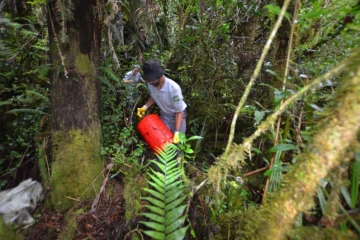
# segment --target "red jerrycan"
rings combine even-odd
[[[164,145],[168,142],[171,143],[173,142],[173,133],[169,130],[165,124],[157,114],[150,114],[143,118],[139,123],[137,127],[138,130],[144,139],[149,145],[152,150],[158,154],[158,150],[162,150]]]

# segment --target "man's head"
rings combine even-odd
[[[149,61],[148,61],[144,64],[142,69],[143,71],[143,76],[142,74],[143,79],[147,81],[150,84],[156,87],[159,83],[161,78],[164,74],[165,73],[165,69],[161,66],[159,62],[155,60],[151,60]]]
[[[133,74],[137,74],[138,73],[140,69],[140,65],[136,64],[134,65],[132,70]]]

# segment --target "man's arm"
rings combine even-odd
[[[183,118],[183,112],[177,112],[175,116],[175,131],[179,131],[179,129],[180,129]]]
[[[176,112],[175,119],[175,129],[174,133],[173,142],[174,144],[178,144],[180,141],[179,132],[181,125],[183,117],[181,116],[183,116],[183,112]]]
[[[155,100],[151,97],[150,97],[146,104],[145,104],[147,108],[148,108],[154,104],[155,102]]]
[[[150,98],[144,106],[140,108],[137,108],[137,114],[141,119],[145,113],[147,109],[155,103],[154,99],[151,96]]]

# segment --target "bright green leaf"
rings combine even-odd
[[[279,144],[269,149],[269,152],[286,151],[297,149],[297,147],[295,145],[291,144]]]

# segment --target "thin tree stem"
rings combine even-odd
[[[295,28],[296,23],[298,14],[298,0],[295,3],[295,5],[291,27],[290,39],[289,40],[287,56],[284,73],[282,90],[285,91],[286,89],[286,81],[288,77],[289,68],[291,55],[292,51],[292,46]],[[281,115],[278,119],[276,133],[276,137],[274,143],[275,147],[278,143],[280,129],[281,119]],[[262,204],[266,203],[265,202],[269,184],[270,182],[270,177],[268,177],[266,181],[264,192],[262,200]],[[272,156],[269,168],[271,169],[273,166],[274,161],[276,153],[275,151]],[[283,103],[284,99],[282,99],[280,105],[280,107]]]
[[[351,58],[347,59],[346,59],[339,64],[335,67],[329,72],[317,78],[313,81],[301,89],[285,101],[276,112],[271,115],[264,121],[260,124],[255,132],[250,136],[243,141],[243,146],[244,144],[245,148],[250,148],[251,146],[252,141],[255,139],[264,132],[268,130],[273,124],[276,119],[283,113],[288,105],[289,105],[296,99],[306,92],[326,79],[330,79],[339,74],[344,70],[345,70],[348,65],[349,61],[351,61]]]
[[[251,89],[254,84],[256,79],[260,73],[261,68],[266,56],[270,49],[271,44],[274,39],[284,17],[287,9],[290,2],[290,0],[286,0],[281,10],[281,12],[266,44],[264,47],[262,54],[257,64],[253,74],[250,79],[249,83],[246,88],[242,97],[235,111],[234,117],[233,117],[231,125],[231,128],[227,145],[224,153],[223,155],[225,159],[229,153],[234,137],[237,118],[238,118],[240,111],[246,100],[249,94]]]

